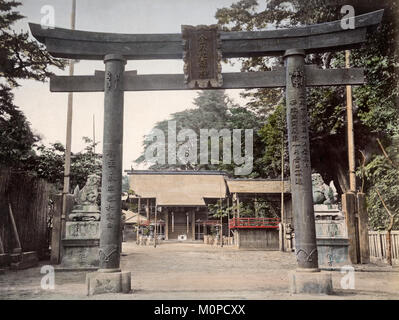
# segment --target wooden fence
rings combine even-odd
[[[9,202],[11,205],[22,249],[23,252],[32,251],[36,251],[40,260],[48,258],[49,248],[49,230],[50,226],[49,203],[50,185],[45,181],[25,172],[14,172],[8,169],[0,168],[0,235],[4,248],[4,252],[11,253],[16,246],[15,236],[11,224],[8,205]]]
[[[387,254],[387,241],[386,237],[387,231],[369,231],[369,238],[370,256],[370,260],[373,262],[381,261],[386,262]],[[392,257],[392,264],[399,264],[399,230],[395,231],[392,231],[391,234],[392,245],[391,249]]]

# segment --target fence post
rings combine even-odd
[[[284,241],[285,239],[285,233],[284,226],[283,222],[280,222],[279,225],[279,250],[281,251],[285,251]]]
[[[383,237],[382,232],[381,234],[379,230],[378,234],[380,247],[381,260],[384,260],[384,255],[385,257],[384,253],[385,249],[384,251]]]
[[[366,264],[370,262],[370,252],[368,234],[368,215],[366,207],[365,194],[363,193],[358,193],[357,195],[358,207],[357,205],[358,211],[359,240],[360,254],[360,261],[362,264]]]
[[[349,192],[342,195],[342,210],[344,211],[347,225],[348,236],[349,240],[349,256],[352,263],[355,264],[359,263],[357,248],[357,242],[358,240],[356,236],[356,224],[355,209],[356,203],[355,194]]]
[[[50,260],[51,264],[59,264],[61,259],[60,260],[61,242],[61,223],[62,201],[62,195],[55,195],[53,198],[54,202],[54,206],[52,226],[51,245],[51,255]]]
[[[65,219],[62,219],[62,202],[63,198],[61,194],[54,196],[54,201],[55,205],[54,207],[53,224],[51,244],[51,253],[50,260],[51,264],[60,264],[61,262],[63,253],[62,240],[65,236],[66,230],[66,224],[67,218],[73,207],[74,203],[74,196],[71,194],[67,194],[65,198],[67,203],[66,204],[66,215]]]

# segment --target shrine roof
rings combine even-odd
[[[240,194],[244,193],[259,194],[268,194],[281,193],[282,187],[281,180],[252,179],[227,179],[226,182],[230,193],[236,193]],[[291,193],[290,182],[288,181],[284,181],[284,193]]]
[[[226,186],[224,176],[225,174],[221,172],[203,171],[189,172],[181,171],[166,172],[144,171],[138,172],[134,171],[129,173],[129,179],[130,189],[134,191],[137,196],[143,198],[156,198],[156,202],[158,206],[206,206],[204,198],[217,199],[226,197]]]

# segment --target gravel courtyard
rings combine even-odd
[[[123,249],[122,266],[123,271],[131,271],[133,292],[129,294],[107,294],[90,297],[86,296],[85,285],[86,272],[55,272],[55,289],[43,290],[40,285],[43,275],[40,267],[19,271],[6,271],[0,278],[0,299],[153,299],[157,300],[210,299],[362,299],[399,299],[399,269],[370,265],[361,267],[361,271],[355,271],[355,290],[345,290],[341,288],[341,280],[344,275],[337,271],[332,272],[335,294],[330,296],[290,295],[288,291],[288,273],[295,268],[295,258],[293,253],[284,253],[276,251],[250,251],[238,250],[231,247],[220,248],[202,244],[176,243],[166,243],[156,247],[158,248],[138,246],[134,243],[124,243]]]

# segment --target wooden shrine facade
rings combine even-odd
[[[134,201],[138,204],[139,209],[147,218],[145,224],[155,226],[161,234],[167,240],[185,239],[190,240],[199,240],[203,238],[203,235],[209,233],[211,227],[217,225],[219,221],[213,221],[209,214],[208,204],[214,203],[219,199],[225,199],[227,194],[224,177],[226,173],[215,171],[158,171],[142,171],[132,171],[128,172],[130,189],[134,192],[133,197]]]
[[[272,218],[260,218],[255,206],[265,200],[278,204],[281,200],[281,190],[282,182],[277,180],[255,179],[229,179],[226,173],[217,171],[160,171],[128,171],[130,188],[133,192],[131,199],[138,205],[140,216],[145,216],[146,220],[140,221],[140,225],[152,225],[158,227],[157,234],[162,234],[166,240],[174,240],[183,235],[190,240],[201,240],[204,234],[209,234],[211,227],[220,226],[220,220],[213,218],[210,214],[208,206],[222,200],[223,206],[229,206],[233,208],[231,214],[223,220],[223,235],[230,235],[230,230],[247,227],[270,228],[268,227],[278,228],[282,218],[285,222],[292,223],[292,208],[289,182],[284,180],[284,206],[285,214],[280,216],[280,206],[274,211],[279,215]],[[243,201],[256,203],[251,217],[240,217],[240,207]]]

